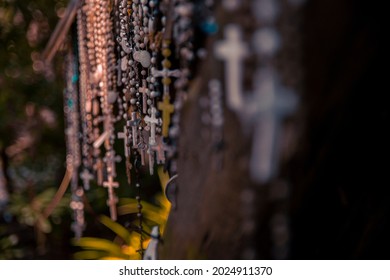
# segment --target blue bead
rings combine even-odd
[[[218,32],[218,29],[219,27],[217,23],[213,21],[207,21],[201,24],[201,28],[203,31],[204,32],[208,34],[214,34]]]
[[[78,76],[79,75],[75,74],[72,76],[72,83],[76,83],[78,80]]]

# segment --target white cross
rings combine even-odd
[[[151,117],[147,116],[144,118],[145,122],[149,124],[150,128],[150,134],[151,132],[149,139],[149,145],[155,145],[156,143],[156,126],[159,122],[159,119],[156,118],[157,109],[154,107],[152,107],[151,112]]]
[[[264,183],[271,179],[275,174],[277,169],[279,157],[279,146],[278,139],[280,139],[280,134],[282,122],[285,117],[293,112],[297,108],[298,98],[292,91],[282,87],[278,78],[275,72],[269,69],[258,70],[256,74],[255,94],[253,102],[247,102],[252,106],[248,106],[248,112],[256,121],[256,125],[254,137],[252,145],[252,153],[250,161],[250,173],[252,178],[259,183]]]
[[[142,93],[143,99],[143,104],[142,109],[144,114],[148,113],[147,112],[147,99],[149,91],[149,90],[147,86],[145,78],[144,80],[143,78],[142,83],[143,86],[138,88],[139,93]]]
[[[156,77],[160,77],[164,79],[167,78],[173,77],[178,78],[181,76],[181,71],[176,69],[174,70],[169,70],[168,68],[164,68],[161,70],[157,70],[154,68],[152,68],[152,76]],[[164,93],[169,95],[169,84],[163,83]]]
[[[128,158],[130,154],[129,148],[128,133],[126,126],[123,127],[123,132],[120,132],[117,134],[119,139],[123,139],[124,141],[124,147],[125,157]]]
[[[85,190],[89,190],[90,188],[90,181],[94,179],[94,176],[90,173],[88,169],[84,169],[82,173],[80,174],[80,178],[82,179],[84,187]]]
[[[240,111],[244,108],[244,103],[242,95],[242,89],[241,87],[243,71],[242,62],[249,52],[247,45],[243,43],[241,38],[242,34],[241,29],[236,25],[227,25],[225,31],[226,40],[217,42],[214,50],[216,57],[225,61],[226,62],[225,73],[225,79],[227,95],[227,104],[229,108],[236,112]]]

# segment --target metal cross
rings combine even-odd
[[[136,112],[132,112],[131,115],[131,121],[130,119],[129,124],[132,128],[132,129],[133,147],[137,147],[138,133],[138,126],[141,120],[142,119],[139,119]]]
[[[125,157],[128,158],[130,154],[129,148],[130,150],[129,143],[129,137],[128,133],[127,128],[125,125],[123,128],[123,132],[120,132],[117,134],[119,139],[123,139],[124,141],[124,147]]]
[[[169,95],[164,95],[163,100],[162,102],[158,102],[158,109],[162,111],[163,124],[162,125],[162,134],[164,137],[168,137],[169,128],[170,122],[170,116],[174,111],[174,105],[170,104]]]
[[[147,83],[145,79],[143,79],[142,82],[142,87],[139,87],[139,93],[142,93],[143,99],[143,107],[142,105],[143,114],[147,114],[147,99],[149,91],[148,86],[147,88]]]
[[[155,145],[156,143],[156,126],[159,122],[159,119],[156,118],[156,115],[157,111],[155,107],[152,107],[151,110],[151,116],[146,116],[144,119],[146,123],[150,126],[150,130],[149,145]]]
[[[80,175],[81,180],[82,178],[84,188],[85,190],[89,190],[90,188],[90,181],[94,179],[94,176],[90,173],[88,169],[84,169],[82,173]]]
[[[108,175],[108,181],[105,181],[103,184],[104,187],[108,188],[108,199],[107,203],[110,208],[110,214],[112,219],[115,220],[117,219],[116,204],[118,200],[114,192],[113,188],[115,188],[119,187],[119,183],[114,181],[113,178],[114,177],[110,175],[109,177]]]
[[[225,61],[226,62],[225,73],[225,79],[227,95],[227,104],[230,109],[237,112],[242,110],[244,106],[243,96],[241,95],[242,91],[243,62],[244,58],[248,56],[249,52],[248,47],[241,39],[242,33],[239,27],[235,25],[228,25],[224,31],[226,39],[223,41],[217,42],[214,50],[216,57]]]

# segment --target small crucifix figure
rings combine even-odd
[[[113,188],[115,188],[119,187],[119,183],[114,181],[112,176],[110,174],[108,177],[108,181],[105,181],[103,184],[104,187],[108,188],[108,199],[107,203],[110,208],[110,213],[111,219],[115,221],[117,218],[116,203],[117,205],[118,200],[114,192]]]
[[[89,190],[90,188],[90,181],[94,179],[94,176],[90,173],[88,169],[84,169],[82,173],[80,175],[81,180],[82,178],[84,188],[85,190]]]
[[[138,126],[141,120],[141,119],[138,118],[137,113],[138,112],[131,112],[131,121],[130,119],[129,124],[132,128],[132,129],[133,147],[137,147],[138,143]]]
[[[230,109],[236,112],[240,112],[244,107],[244,102],[242,94],[243,69],[243,61],[249,54],[248,46],[241,40],[242,33],[239,27],[236,25],[231,24],[231,25],[226,26],[225,32],[226,40],[217,43],[214,50],[216,57],[225,61],[226,62],[225,73],[225,80],[227,96],[227,104]]]
[[[123,127],[123,132],[120,132],[117,134],[119,139],[123,139],[124,141],[124,147],[125,157],[128,158],[130,154],[129,148],[130,150],[129,143],[129,138],[128,131],[126,126]]]
[[[171,77],[179,78],[181,75],[181,74],[180,70],[169,70],[169,69],[164,67],[162,70],[157,70],[153,69],[152,72],[152,76],[158,78],[156,77],[161,77],[162,79],[163,87],[164,91],[164,95],[169,94],[169,87],[171,83]]]
[[[138,91],[142,94],[143,100],[142,111],[143,109],[143,114],[147,114],[147,101],[149,90],[147,86],[147,83],[145,79],[143,79],[142,82],[142,87],[139,87]]]
[[[165,95],[163,96],[163,100],[162,102],[158,102],[158,109],[162,111],[162,116],[163,120],[162,127],[162,133],[163,137],[168,137],[169,132],[169,128],[170,122],[171,121],[170,116],[174,111],[174,105],[170,104],[169,95]]]
[[[156,143],[156,126],[159,122],[159,119],[156,118],[156,115],[157,111],[155,107],[152,107],[151,112],[151,116],[146,116],[144,119],[146,123],[150,126],[150,130],[149,145],[155,145]]]

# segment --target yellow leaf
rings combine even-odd
[[[120,237],[123,239],[126,244],[130,245],[130,234],[128,230],[124,227],[118,223],[115,222],[106,216],[103,215],[99,217],[100,222],[110,229]]]

